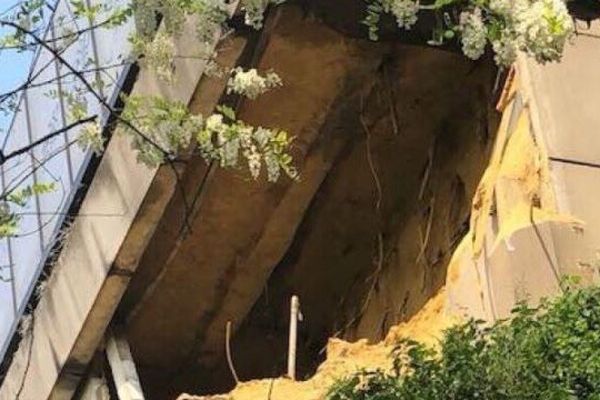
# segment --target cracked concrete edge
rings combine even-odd
[[[593,141],[589,141],[589,133],[599,128],[596,114],[590,113],[588,108],[580,108],[581,103],[600,104],[600,96],[597,91],[589,90],[585,93],[577,93],[583,96],[580,103],[574,104],[570,100],[576,91],[589,81],[591,68],[597,69],[598,59],[594,57],[581,58],[591,50],[598,54],[600,47],[584,37],[577,37],[567,48],[562,62],[556,64],[542,66],[523,55],[519,56],[517,66],[521,83],[519,89],[527,99],[534,136],[539,143],[549,169],[549,176],[557,212],[582,220],[584,225],[576,239],[558,233],[556,238],[558,253],[566,255],[560,259],[572,273],[580,272],[589,277],[590,272],[575,268],[574,263],[590,264],[596,262],[600,255],[600,212],[590,199],[598,197],[600,189],[600,169],[583,163],[600,158],[600,147],[594,146]],[[561,76],[570,78],[574,81],[553,86],[548,82]],[[562,119],[571,121],[578,120],[577,124],[564,129],[565,125],[557,122]],[[570,157],[581,164],[567,162]],[[568,148],[562,150],[560,146],[568,143]],[[600,26],[595,22],[593,29],[598,30]],[[565,161],[560,160],[563,155],[568,157]],[[583,71],[575,75],[573,71]]]
[[[552,102],[544,97],[560,95],[560,91],[545,93],[542,85],[535,83],[545,79],[543,66],[533,65],[534,61],[521,54],[516,63],[517,78],[508,91],[517,93],[523,100],[523,111],[528,114],[531,134],[537,148],[540,167],[546,169],[548,182],[539,182],[549,189],[545,205],[557,215],[542,215],[542,220],[520,225],[491,247],[485,245],[483,253],[477,255],[463,243],[457,250],[454,261],[449,270],[447,307],[450,311],[488,320],[508,317],[515,302],[527,295],[534,304],[542,297],[550,296],[560,292],[560,280],[566,275],[579,275],[587,284],[600,282],[599,262],[600,212],[593,204],[594,191],[600,189],[600,169],[557,162],[550,157],[548,147],[550,140],[556,144],[558,135],[574,135],[572,131],[557,131],[553,122],[556,115],[566,110],[549,108],[548,104],[558,104],[560,99]],[[479,299],[473,298],[474,287],[479,287],[481,295]],[[511,113],[513,104],[510,99],[503,113]],[[497,140],[503,140],[510,141],[510,135],[498,135]],[[493,238],[489,230],[484,234],[486,243]],[[560,72],[561,64],[552,66],[554,73]],[[544,111],[542,115],[539,100],[544,100]],[[583,123],[593,124],[593,118]],[[580,118],[585,119],[588,115],[582,114]],[[573,64],[573,60],[566,59],[568,63]]]
[[[523,98],[524,107],[527,108],[531,125],[531,132],[537,145],[541,158],[549,164],[548,144],[547,142],[548,130],[552,127],[544,124],[541,118],[540,109],[535,92],[535,87],[531,75],[531,64],[532,60],[522,53],[519,53],[515,66],[517,73],[518,86],[517,89]],[[564,203],[565,199],[564,194],[556,190],[557,184],[555,175],[550,172],[550,178],[553,182],[553,199],[554,207],[561,209],[560,205]]]
[[[534,304],[542,297],[550,296],[559,292],[561,276],[576,274],[582,276],[587,283],[597,281],[598,273],[593,271],[589,259],[594,253],[592,246],[594,236],[586,239],[579,216],[573,207],[565,207],[566,199],[555,197],[571,195],[565,189],[571,180],[565,181],[565,173],[552,164],[545,147],[546,137],[534,94],[536,87],[531,83],[528,67],[530,61],[521,57],[518,64],[516,80],[510,83],[507,92],[513,94],[503,108],[503,120],[496,138],[498,148],[503,149],[500,158],[494,154],[489,166],[490,176],[484,175],[481,184],[482,196],[486,197],[486,193],[494,193],[494,201],[478,203],[478,196],[474,200],[474,213],[477,224],[472,226],[470,232],[457,249],[449,266],[447,282],[448,299],[446,305],[448,312],[490,321],[508,317],[514,304],[526,296]],[[522,208],[526,199],[522,196],[520,205],[515,203],[520,198],[516,191],[525,195],[538,193],[539,209],[535,209],[531,198],[531,215],[529,219],[515,207]],[[531,154],[527,147],[510,145],[512,139],[521,143],[530,134],[536,154]],[[528,183],[529,176],[519,177],[518,173],[531,173],[531,167],[537,166],[539,177]],[[515,110],[529,123],[516,128],[517,124],[506,123],[515,119]],[[508,163],[526,163],[517,169],[510,168],[503,172],[503,160],[508,157]],[[591,228],[596,231],[600,225],[600,216],[597,221],[593,221]],[[523,107],[514,108],[519,95],[523,100]],[[587,210],[594,207],[586,205],[585,201],[577,208]],[[511,217],[505,221],[497,216],[503,214]],[[482,239],[483,243],[482,252],[477,249]],[[526,152],[515,158],[515,152]],[[502,206],[511,210],[498,210]],[[473,237],[480,237],[478,241],[474,242]],[[580,265],[588,266],[586,271]],[[588,177],[587,186],[592,178]],[[533,182],[534,188],[528,187]]]

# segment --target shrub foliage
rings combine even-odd
[[[330,391],[327,400],[380,400],[403,399],[435,400],[444,399],[543,399],[547,400],[570,399],[600,399],[600,288],[569,289],[554,301],[544,300],[538,308],[532,308],[521,302],[514,310],[511,318],[489,326],[480,321],[471,321],[446,330],[438,351],[411,340],[401,340],[393,350],[394,367],[392,372],[376,371],[363,371],[337,382]]]

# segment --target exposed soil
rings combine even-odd
[[[285,370],[289,300],[292,294],[299,294],[305,319],[300,328],[299,374],[303,377],[311,376],[324,357],[323,348],[329,337],[375,342],[383,339],[391,327],[413,316],[444,283],[448,263],[454,249],[468,229],[472,198],[488,160],[491,132],[495,132],[494,113],[487,108],[490,96],[490,71],[483,66],[466,64],[459,58],[415,48],[399,47],[389,56],[387,63],[373,77],[373,88],[364,95],[362,117],[359,107],[344,114],[346,134],[352,138],[315,196],[289,250],[267,282],[263,293],[232,341],[238,371],[243,380],[280,375]],[[214,382],[232,381],[226,363],[221,363]],[[435,79],[429,75],[435,70]]]
[[[224,358],[225,324],[233,321],[232,347],[235,365],[242,380],[280,376],[285,369],[290,295],[299,294],[304,321],[300,324],[298,374],[302,379],[313,375],[326,354],[325,347],[330,337],[375,342],[383,339],[391,327],[414,316],[443,285],[450,256],[468,229],[471,200],[488,160],[497,118],[491,102],[496,70],[489,58],[474,63],[459,55],[434,49],[348,38],[292,4],[283,8],[263,50],[258,69],[278,71],[286,86],[240,106],[239,118],[256,125],[282,127],[297,136],[293,154],[302,174],[299,182],[282,181],[274,185],[249,181],[246,171],[206,171],[201,160],[191,160],[183,180],[203,187],[191,233],[178,244],[173,238],[180,214],[167,217],[150,244],[120,310],[143,384],[152,400],[171,398],[182,392],[215,393],[228,391],[235,385]]]
[[[427,344],[435,346],[443,330],[457,321],[445,312],[446,293],[442,290],[429,301],[422,310],[407,322],[394,327],[389,332],[384,341],[376,344],[371,344],[365,339],[350,343],[337,339],[331,339],[327,345],[327,359],[319,368],[313,377],[305,381],[293,381],[287,378],[267,379],[258,380],[241,383],[231,392],[225,395],[203,396],[197,396],[182,394],[177,400],[255,400],[260,399],[283,400],[317,400],[324,399],[331,386],[336,380],[350,375],[361,370],[388,370],[392,368],[390,353],[398,339],[409,337]]]

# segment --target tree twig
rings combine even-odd
[[[4,164],[9,160],[13,158],[28,152],[34,148],[57,136],[66,132],[80,125],[92,122],[97,120],[97,114],[89,117],[74,122],[50,133],[34,141],[28,145],[18,149],[6,155],[0,154],[0,165]]]
[[[19,387],[15,395],[15,400],[19,400],[25,387],[26,380],[31,364],[32,354],[33,350],[34,336],[34,331],[35,317],[33,309],[31,315],[31,319],[29,332],[30,336],[30,340],[28,348],[27,357],[25,368],[20,383]]]

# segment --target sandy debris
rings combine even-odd
[[[181,394],[177,400],[291,400],[315,400],[324,399],[331,385],[338,379],[358,371],[379,369],[388,370],[392,367],[392,361],[389,355],[398,339],[404,337],[408,337],[428,344],[435,345],[444,330],[457,320],[446,314],[446,294],[443,288],[424,306],[422,310],[407,322],[399,324],[391,329],[385,340],[376,344],[368,344],[367,340],[363,339],[353,343],[349,343],[339,339],[330,339],[327,348],[327,359],[319,368],[316,373],[311,379],[304,381],[293,381],[287,378],[257,380],[240,383],[232,392],[223,395],[203,396],[195,396],[187,394]]]

